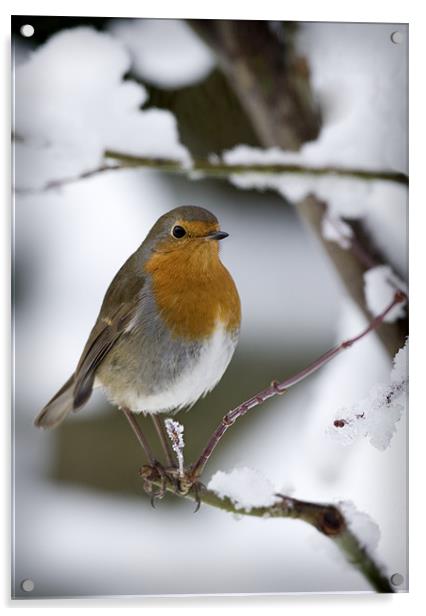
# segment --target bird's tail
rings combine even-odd
[[[57,393],[41,411],[37,416],[34,421],[35,426],[43,428],[53,428],[60,424],[65,418],[69,412],[73,410],[73,403],[74,373]]]

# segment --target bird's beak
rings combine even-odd
[[[226,238],[230,235],[229,234],[223,231],[217,231],[215,232],[210,233],[204,237],[207,239],[212,240],[221,240]]]

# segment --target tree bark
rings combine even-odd
[[[268,22],[224,21],[195,21],[189,22],[216,53],[221,67],[242,103],[264,147],[277,146],[285,150],[298,150],[303,143],[317,138],[320,130],[320,116],[309,82],[309,73],[306,61],[297,58],[292,43],[291,24],[283,24],[284,45],[272,31]],[[368,314],[363,291],[363,274],[366,268],[358,262],[353,254],[322,238],[321,221],[325,206],[318,201],[315,196],[309,196],[297,205],[297,210],[302,219],[308,223],[320,240],[350,295],[364,313]],[[408,331],[407,322],[385,325],[379,335],[382,342],[391,356],[403,345]]]
[[[361,261],[353,251],[341,247],[335,242],[326,240],[321,233],[322,221],[327,206],[313,195],[309,195],[295,206],[303,219],[313,231],[331,260],[347,292],[362,311],[367,320],[371,319],[371,314],[367,308],[365,300],[363,274],[373,265]],[[392,323],[384,322],[375,332],[392,359],[397,351],[403,346],[408,335],[408,319],[404,318]],[[367,248],[362,247],[367,255]],[[360,244],[359,235],[356,241]]]
[[[188,22],[193,28],[216,52],[220,66],[250,119],[260,141],[264,147],[270,147],[278,144],[286,150],[298,150],[303,142],[317,139],[320,128],[320,113],[309,86],[309,74],[305,60],[295,55],[291,43],[291,28],[287,23],[281,39],[272,32],[269,22],[262,21],[192,20]]]

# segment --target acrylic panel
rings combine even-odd
[[[407,24],[94,18],[17,16],[12,18],[14,251],[13,552],[12,596],[21,599],[52,597],[344,592],[407,592],[408,245],[407,86],[408,28]]]

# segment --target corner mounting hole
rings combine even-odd
[[[391,576],[390,580],[393,586],[400,586],[404,581],[404,577],[400,574],[399,573],[395,573]]]
[[[395,44],[400,44],[402,43],[404,38],[403,33],[399,31],[396,31],[392,33],[390,37],[392,42]]]
[[[26,38],[32,37],[34,33],[34,28],[33,26],[29,24],[24,24],[26,25],[21,26],[20,31],[21,35]]]
[[[33,591],[35,586],[33,580],[31,579],[26,579],[21,582],[21,589],[26,592],[31,592]]]

